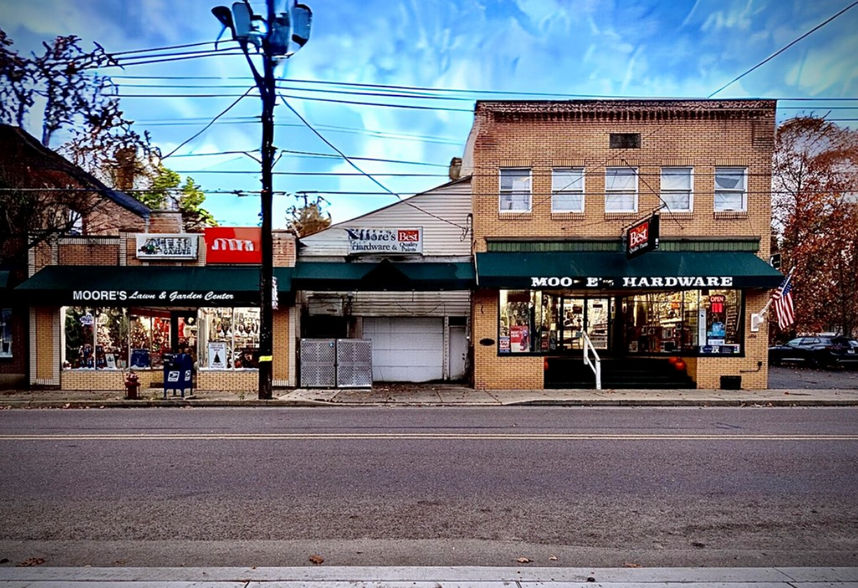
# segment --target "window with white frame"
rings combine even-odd
[[[499,209],[502,212],[529,212],[531,209],[531,171],[527,168],[502,168],[500,171],[500,186]]]
[[[584,168],[556,168],[552,170],[552,212],[584,212]]]
[[[638,177],[636,168],[626,167],[619,168],[607,168],[605,179],[605,212],[636,212],[638,201]]]
[[[663,202],[667,207],[669,211],[676,212],[691,212],[693,207],[692,184],[692,167],[667,167],[661,169],[661,198]]]
[[[714,209],[716,212],[723,211],[746,211],[747,203],[747,194],[746,190],[747,180],[746,168],[736,167],[719,167],[715,169],[715,188]]]

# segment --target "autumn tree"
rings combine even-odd
[[[323,210],[323,205],[328,202],[320,196],[316,196],[315,199],[311,199],[309,195],[303,194],[299,197],[303,205],[299,206],[298,204],[292,206],[287,209],[287,216],[288,228],[298,237],[305,237],[311,235],[327,228],[331,225],[331,215]]]
[[[792,280],[796,309],[796,332],[818,332],[831,329],[850,335],[858,325],[858,193],[858,132],[815,117],[799,117],[787,121],[778,128],[773,171],[773,225],[777,235],[784,270],[795,268]]]
[[[185,232],[200,232],[207,226],[218,226],[211,213],[202,207],[205,200],[205,195],[200,186],[195,183],[192,177],[186,177],[183,184],[180,174],[159,164],[148,190],[139,195],[138,199],[151,208],[156,209],[173,209],[181,211]]]
[[[38,116],[41,123],[41,143],[48,148],[59,130],[66,131],[70,137],[56,150],[70,161],[93,176],[106,186],[135,195],[147,191],[141,200],[152,208],[175,205],[182,210],[186,230],[201,230],[204,226],[214,224],[214,218],[201,206],[206,196],[190,177],[179,188],[180,178],[171,176],[160,164],[160,152],[152,143],[148,132],[139,132],[121,109],[118,95],[111,78],[94,73],[97,68],[117,64],[116,60],[97,43],[92,51],[83,50],[80,38],[73,35],[56,37],[51,43],[43,43],[44,53],[25,57],[14,50],[12,40],[0,28],[0,121],[23,128],[29,116]],[[94,203],[81,195],[81,202],[67,203],[78,211]],[[164,197],[152,197],[168,193],[180,195],[173,202]],[[23,202],[27,199],[17,198],[10,203]]]

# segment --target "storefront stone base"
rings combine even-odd
[[[258,391],[259,379],[258,370],[223,371],[211,370],[201,370],[197,375],[197,388],[201,390],[226,390],[240,392]]]

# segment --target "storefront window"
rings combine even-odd
[[[62,365],[66,369],[123,369],[127,366],[128,350],[128,335],[129,325],[124,309],[116,308],[69,307],[65,308],[64,337],[65,358]]]
[[[200,341],[204,343],[201,352],[203,356],[201,365],[210,369],[258,369],[259,330],[260,324],[259,308],[212,308],[210,309],[201,309]]]
[[[0,308],[0,358],[9,358],[13,357],[12,346],[12,310],[9,308]]]
[[[526,290],[501,290],[500,295],[500,330],[499,349],[501,353],[527,353],[531,351],[531,335],[533,331],[533,311],[535,306],[532,302],[531,293]]]
[[[621,354],[705,354],[732,355],[742,353],[742,334],[741,319],[743,315],[741,290],[699,290],[656,292],[621,297],[568,295],[561,292],[521,290],[500,290],[499,295],[499,354],[522,354],[526,353],[549,354],[580,351],[584,348],[585,333],[595,349]]]
[[[737,354],[741,352],[741,300],[739,291],[733,290],[712,290],[706,295],[702,296],[702,301],[700,313],[700,353],[705,354]]]
[[[135,310],[129,317],[131,354],[130,362],[131,368],[159,368],[163,366],[163,354],[171,352],[170,343],[170,312],[147,309]]]

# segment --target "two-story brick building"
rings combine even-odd
[[[767,264],[771,221],[770,192],[776,102],[766,100],[601,100],[557,102],[478,101],[461,172],[473,175],[473,231],[477,286],[472,307],[475,385],[479,388],[527,388],[593,386],[594,374],[583,370],[583,349],[587,340],[598,353],[605,387],[675,386],[764,388],[767,384],[767,335],[750,321],[783,277]],[[634,255],[628,250],[652,246],[656,222],[660,228],[659,249]],[[634,226],[649,218],[650,225]]]

